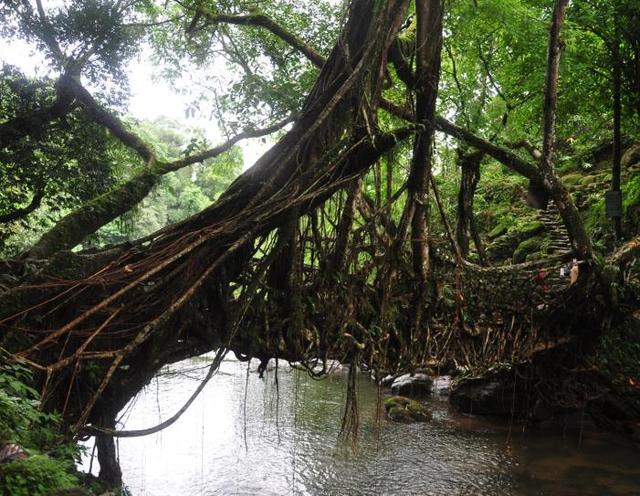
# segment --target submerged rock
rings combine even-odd
[[[401,396],[393,396],[385,399],[384,404],[387,415],[391,420],[398,422],[403,422],[407,423],[414,422],[425,422],[431,420],[432,416],[431,410],[421,403],[415,400]]]
[[[480,377],[466,378],[458,382],[453,388],[450,395],[450,400],[454,407],[463,413],[508,417],[519,417],[526,413],[529,400],[523,384],[515,381],[513,371],[508,369],[496,369]]]
[[[415,374],[405,374],[396,378],[391,385],[391,390],[394,395],[406,395],[411,396],[422,395],[426,395],[431,393],[433,383],[433,379],[425,373],[417,373]]]

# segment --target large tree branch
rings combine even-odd
[[[195,30],[195,25],[199,17],[204,17],[205,25],[227,24],[246,25],[264,28],[306,56],[315,66],[321,68],[324,64],[325,58],[296,35],[283,27],[268,17],[260,14],[244,15],[237,15],[215,14],[203,11],[199,11],[191,24],[190,29],[191,32]]]
[[[272,126],[262,129],[254,129],[246,130],[231,138],[225,142],[211,149],[170,162],[161,162],[153,159],[150,166],[124,183],[112,190],[96,198],[64,217],[33,246],[28,254],[35,258],[45,258],[63,249],[70,249],[82,242],[85,238],[116,218],[128,211],[144,199],[158,182],[161,176],[170,172],[176,171],[186,166],[213,158],[227,151],[235,144],[243,139],[259,137],[271,134],[285,126],[292,119],[287,119]],[[139,139],[124,128],[116,118],[117,125],[121,127],[127,134]],[[151,153],[150,149],[145,145],[146,149]]]
[[[38,10],[39,24],[36,20],[35,26],[41,39],[47,46],[58,62],[63,65],[67,62],[67,58],[62,51],[59,44],[54,35],[54,30],[47,17],[41,0],[36,0],[37,12]],[[31,8],[29,4],[26,0],[22,1],[29,9]]]
[[[28,114],[14,117],[1,124],[0,125],[0,148],[4,148],[28,136],[39,138],[47,129],[52,122],[65,116],[74,108],[74,96],[68,89],[65,83],[67,76],[62,75],[56,84],[56,98],[52,104],[40,108]]]
[[[76,97],[83,105],[88,115],[97,123],[107,128],[120,141],[126,146],[134,150],[147,162],[151,162],[155,160],[155,156],[153,151],[150,146],[134,133],[127,129],[123,123],[113,114],[101,106],[93,97],[81,84],[77,79],[70,78],[68,81],[68,86]]]
[[[512,170],[533,181],[542,181],[542,176],[535,165],[523,159],[514,153],[507,149],[496,145],[453,123],[442,117],[436,117],[436,128],[440,131],[448,135],[464,141],[470,145],[487,154]]]
[[[42,200],[44,196],[44,187],[36,191],[29,205],[16,209],[11,212],[1,215],[0,216],[0,223],[7,223],[15,221],[20,219],[31,213],[40,207]]]
[[[244,139],[255,138],[271,134],[281,129],[293,121],[294,117],[289,117],[269,127],[258,129],[247,129],[236,135],[225,142],[217,146],[202,152],[190,155],[181,159],[158,165],[164,171],[163,173],[174,171],[184,167],[195,163],[202,162],[208,159],[213,158],[228,150],[235,144]]]
[[[436,130],[437,130],[462,141],[482,151],[510,169],[533,181],[543,181],[542,175],[537,167],[506,148],[501,147],[463,128],[440,116],[436,116],[435,121]],[[381,107],[390,113],[409,122],[415,122],[415,117],[412,111],[406,108],[400,106],[388,100],[381,100]]]

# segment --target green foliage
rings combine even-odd
[[[10,462],[0,466],[0,493],[15,496],[44,496],[52,494],[55,490],[69,489],[78,486],[79,482],[77,478],[73,473],[73,464],[67,460],[54,459],[43,455],[35,455],[27,459]]]
[[[609,378],[619,385],[627,387],[640,383],[640,362],[638,358],[640,354],[640,320],[630,316],[626,321],[605,333],[600,340],[595,357],[597,364]]]
[[[58,433],[60,416],[41,411],[37,392],[29,385],[34,381],[30,369],[0,356],[0,434],[0,446],[7,442],[17,443],[29,453],[29,458],[0,465],[0,494],[21,495],[46,495],[54,490],[78,486],[78,480],[74,473],[73,462],[79,455],[79,448],[75,443],[67,441]]]
[[[42,205],[38,213],[28,218],[23,217],[10,224],[0,225],[0,250],[9,237],[22,233],[29,240],[28,231],[42,223],[46,226],[56,221],[67,211],[77,207],[111,187],[123,173],[123,162],[131,159],[131,155],[99,125],[89,119],[83,112],[76,110],[53,122],[40,133],[20,140],[0,150],[0,216],[9,214],[29,204],[35,196],[42,195]],[[54,83],[47,79],[28,78],[13,67],[5,66],[0,73],[0,122],[24,115],[52,104],[55,98]]]
[[[150,194],[132,210],[102,228],[87,240],[86,245],[99,246],[143,237],[169,224],[173,224],[206,208],[222,193],[241,172],[243,163],[240,147],[234,147],[227,152],[205,162],[186,167],[162,176]],[[137,125],[138,132],[151,144],[162,159],[169,161],[212,147],[201,130],[186,130],[177,122],[165,119],[158,119],[154,121],[144,121]],[[139,170],[134,168],[129,174],[135,174]]]
[[[155,61],[162,71],[162,76],[180,86],[191,82],[190,91],[193,97],[191,105],[187,110],[188,115],[214,116],[223,121],[225,131],[234,133],[249,126],[260,127],[267,121],[274,121],[296,112],[301,108],[306,94],[319,72],[303,55],[265,28],[221,23],[216,24],[206,23],[205,19],[196,19],[189,34],[185,32],[184,18],[190,23],[195,16],[195,8],[202,8],[212,15],[262,15],[274,20],[284,29],[294,34],[318,53],[327,55],[335,40],[341,19],[341,6],[333,2],[301,3],[288,0],[270,0],[257,2],[231,1],[218,4],[189,1],[174,4],[152,15],[169,19],[173,21],[157,26],[150,32]],[[218,50],[225,55],[213,61],[211,56],[213,50]],[[193,91],[194,85],[202,90]],[[187,81],[184,74],[190,74]]]

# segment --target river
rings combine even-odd
[[[610,435],[569,433],[541,434],[452,413],[444,396],[434,395],[427,400],[434,412],[431,423],[399,424],[383,418],[376,420],[377,387],[363,375],[358,382],[360,434],[356,449],[337,442],[345,393],[345,374],[335,374],[318,381],[286,365],[278,367],[277,387],[273,368],[261,380],[255,372],[257,362],[252,363],[247,373],[247,364],[227,358],[216,375],[188,411],[172,426],[152,436],[119,440],[119,455],[125,483],[133,496],[245,495],[249,496],[322,495],[332,496],[383,495],[563,495],[640,495],[640,449]],[[208,360],[202,357],[166,367],[122,412],[122,425],[128,429],[150,427],[171,416],[184,403],[205,373]],[[82,465],[87,470],[88,458]]]

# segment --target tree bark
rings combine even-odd
[[[414,141],[413,159],[407,184],[411,211],[412,251],[413,270],[417,280],[414,327],[417,331],[421,326],[421,317],[428,291],[429,273],[429,181],[431,176],[433,145],[435,129],[435,109],[439,82],[442,41],[442,20],[443,14],[441,0],[416,0],[417,25],[416,46],[416,79],[415,83],[416,103],[416,119],[421,128]]]
[[[114,437],[107,434],[100,433],[95,435],[95,440],[100,468],[99,476],[102,481],[112,488],[120,488],[122,485],[122,472],[119,464]],[[116,425],[115,418],[118,412],[105,412],[101,419],[100,424],[106,428],[111,429],[115,429]]]
[[[473,205],[477,185],[480,179],[480,163],[485,154],[480,151],[466,154],[460,150],[460,157],[461,181],[458,196],[458,214],[456,230],[456,234],[457,242],[460,248],[462,256],[466,258],[469,252],[470,238],[474,241],[480,262],[483,266],[485,263],[485,258],[484,253],[475,224]]]

